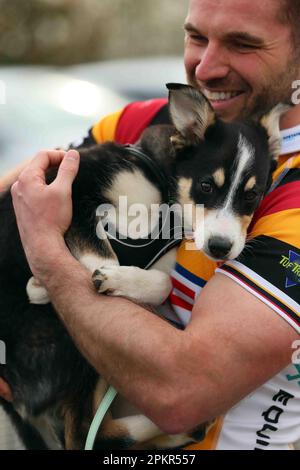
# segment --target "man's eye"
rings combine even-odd
[[[203,37],[205,36],[191,34],[190,36],[189,34],[189,38],[198,43],[205,44],[209,43],[208,42],[207,38]]]
[[[257,49],[257,46],[252,44],[242,43],[235,43],[234,46],[235,48],[245,52],[249,51],[249,52],[253,51]]]

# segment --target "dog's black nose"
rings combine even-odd
[[[215,236],[210,239],[208,243],[208,247],[211,254],[214,258],[221,260],[225,260],[230,251],[232,247],[232,243],[229,239],[218,236]]]

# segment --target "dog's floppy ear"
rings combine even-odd
[[[266,131],[269,138],[269,148],[271,157],[273,161],[277,162],[279,157],[281,153],[281,144],[280,123],[280,119],[283,114],[290,109],[290,106],[280,103],[273,108],[269,113],[265,115],[260,119],[260,123]]]
[[[209,126],[213,125],[216,121],[216,117],[212,107],[206,97],[199,91],[192,87],[187,85],[170,83],[166,85],[169,91],[169,105],[170,115],[174,125],[179,134],[180,135],[172,137],[172,141],[175,146],[180,147],[187,145],[195,145],[200,141],[204,139],[205,133]]]

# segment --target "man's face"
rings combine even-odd
[[[189,83],[204,92],[218,115],[225,120],[231,120],[265,112],[279,102],[289,103],[292,95],[292,82],[298,78],[299,67],[297,59],[300,55],[296,53],[291,37],[291,31],[289,25],[281,24],[278,18],[280,0],[190,0],[189,12],[185,25],[186,34],[185,51],[185,65]]]

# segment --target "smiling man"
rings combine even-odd
[[[274,185],[258,210],[250,233],[257,241],[237,261],[226,263],[221,269],[201,254],[187,250],[184,242],[178,251],[177,265],[172,275],[174,286],[170,299],[176,322],[187,327],[183,330],[177,329],[127,300],[97,295],[91,288],[90,273],[71,256],[64,242],[64,234],[70,224],[72,214],[71,187],[79,166],[78,153],[73,150],[64,155],[58,152],[40,152],[11,188],[23,245],[33,273],[45,286],[60,317],[85,357],[122,394],[167,433],[176,433],[186,431],[213,418],[222,416],[198,449],[288,449],[300,436],[300,367],[292,364],[293,344],[300,336],[300,300],[299,285],[282,264],[283,258],[292,263],[300,256],[299,228],[300,224],[300,144],[299,137],[300,109],[297,105],[282,118],[283,138],[282,156],[274,176]],[[186,24],[185,64],[189,82],[203,91],[220,117],[230,121],[265,112],[280,101],[290,102],[293,81],[299,78],[299,42],[297,22],[300,12],[300,2],[296,0],[191,0]],[[116,140],[122,143],[136,141],[144,128],[150,124],[168,121],[165,101],[155,100],[147,103],[135,103],[96,124],[85,141],[86,146],[105,140]],[[44,173],[47,167],[62,162],[54,186],[45,186]]]
[[[191,0],[188,16],[185,25],[186,36],[185,57],[185,65],[189,83],[203,91],[218,114],[224,119],[229,120],[238,119],[263,112],[278,102],[290,103],[291,93],[291,83],[298,77],[300,52],[298,46],[298,25],[291,23],[299,16],[298,3],[282,0],[255,2],[242,1],[238,2],[213,0],[209,1]],[[295,29],[291,39],[291,29],[287,27],[287,23]],[[284,10],[286,7],[292,11]]]

